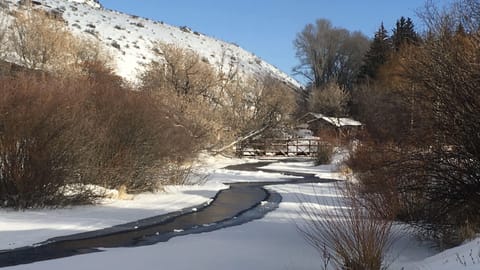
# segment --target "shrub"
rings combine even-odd
[[[42,11],[34,10],[29,10],[18,14],[12,24],[12,30],[9,37],[14,52],[19,56],[19,60],[22,65],[31,69],[55,70],[60,65],[69,60],[70,50],[75,42],[72,34],[68,31],[63,22],[51,18]]]
[[[316,200],[310,201],[304,198],[300,210],[304,223],[305,224],[297,226],[311,246],[312,245],[320,254],[324,262],[324,268],[327,269],[329,262],[336,269],[363,270],[373,270],[386,269],[386,264],[384,261],[385,253],[389,249],[395,238],[391,234],[392,223],[390,214],[385,213],[380,216],[375,212],[371,212],[362,206],[361,200],[355,188],[352,184],[346,183],[344,188],[337,186],[337,194],[336,198],[329,202],[330,207],[326,210],[322,210],[319,207],[325,203],[321,201],[322,196],[316,195]]]
[[[381,82],[390,88],[389,92],[379,91],[372,96],[380,98],[366,99],[365,108],[370,107],[368,127],[377,142],[359,150],[366,152],[357,154],[355,171],[368,196],[394,197],[400,209],[399,217],[420,228],[422,233],[438,240],[441,246],[449,246],[458,244],[464,241],[463,237],[480,231],[479,209],[480,205],[479,179],[480,171],[480,123],[477,118],[480,113],[480,99],[478,94],[480,73],[478,67],[480,62],[478,22],[473,15],[478,14],[479,6],[468,0],[458,0],[451,8],[440,11],[430,3],[422,15],[429,28],[423,42],[415,47],[403,47],[392,59],[399,63],[389,63],[383,70],[392,84]]]
[[[103,194],[97,193],[90,186],[95,185],[110,188],[126,187],[129,192],[153,191],[172,180],[179,181],[181,174],[189,170],[182,164],[194,158],[199,148],[198,140],[192,132],[191,122],[182,116],[174,113],[172,106],[146,92],[133,91],[123,86],[122,81],[99,63],[87,63],[84,67],[80,76],[59,78],[45,73],[37,73],[0,78],[0,200],[4,207],[24,208],[49,206],[53,207],[79,203],[92,203]]]
[[[338,117],[346,115],[347,111],[347,105],[349,101],[349,95],[347,91],[343,89],[336,83],[329,83],[320,89],[314,89],[311,94],[309,98],[309,107],[311,111],[317,112],[325,114],[329,116],[338,116]]]
[[[439,155],[438,149],[422,149],[404,146],[400,148],[394,144],[375,144],[363,142],[351,156],[348,163],[355,173],[359,181],[360,189],[367,208],[373,211],[377,210],[397,212],[397,218],[410,223],[420,230],[422,235],[438,241],[440,246],[447,247],[458,244],[469,238],[478,230],[480,222],[476,215],[479,201],[475,199],[476,179],[470,179],[466,170],[462,172],[453,167],[469,166],[470,162],[464,163],[454,157],[455,153],[448,155]]]
[[[87,137],[94,138],[90,143],[89,154],[91,160],[87,167],[89,174],[97,175],[100,184],[105,187],[114,188],[124,185],[131,192],[151,191],[159,188],[161,184],[169,182],[160,178],[165,170],[176,163],[180,164],[193,158],[201,143],[191,131],[191,122],[185,119],[181,114],[176,115],[172,104],[167,104],[162,100],[148,92],[133,91],[122,86],[118,78],[105,71],[96,69],[95,66],[89,68],[89,75],[93,80],[87,90],[83,113],[91,126],[87,130]]]
[[[153,49],[160,58],[158,62],[152,62],[142,76],[143,90],[151,92],[176,108],[178,114],[183,115],[193,123],[191,132],[207,141],[212,147],[229,143],[241,136],[268,126],[273,127],[286,122],[295,104],[294,95],[291,90],[277,80],[268,77],[260,79],[241,78],[236,66],[223,67],[219,72],[215,70],[198,55],[192,51],[179,48],[173,45],[158,44],[158,48]],[[224,61],[229,56],[224,55]]]
[[[315,164],[317,165],[328,164],[331,162],[333,154],[334,148],[330,143],[319,143],[318,148],[315,159]]]
[[[49,206],[91,201],[96,197],[92,194],[81,193],[83,194],[66,195],[63,190],[70,182],[83,183],[83,179],[76,174],[74,165],[78,154],[75,150],[78,146],[75,137],[77,122],[81,120],[76,113],[74,96],[67,92],[63,92],[59,85],[52,85],[52,81],[26,76],[22,76],[15,78],[3,78],[0,84],[0,197],[3,207],[12,207],[21,208]]]

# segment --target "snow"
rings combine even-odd
[[[152,266],[161,266],[167,269],[313,269],[319,264],[315,250],[311,249],[297,232],[295,224],[292,222],[296,211],[295,196],[286,194],[292,190],[299,190],[297,185],[287,185],[277,189],[284,195],[288,195],[281,204],[279,211],[272,212],[263,219],[240,226],[232,227],[208,233],[173,238],[167,242],[147,247],[110,249],[102,253],[97,253],[26,265],[18,266],[6,269],[142,269],[152,269]],[[308,184],[303,187],[309,189]]]
[[[308,113],[313,116],[317,119],[322,119],[327,122],[337,127],[352,126],[362,126],[362,123],[350,118],[333,117],[329,117],[319,113]]]
[[[265,218],[239,226],[222,229],[214,232],[176,237],[167,242],[145,247],[107,249],[102,252],[13,267],[7,269],[126,269],[150,269],[159,265],[167,269],[229,269],[234,270],[239,269],[319,269],[322,263],[318,254],[313,248],[309,246],[297,230],[296,223],[300,222],[298,213],[299,201],[299,196],[306,196],[312,193],[312,184],[271,186],[284,197],[278,209],[268,214]],[[390,253],[395,260],[390,269],[437,269],[442,270],[457,268],[437,268],[439,261],[435,259],[433,263],[423,265],[423,259],[433,254],[432,249],[424,243],[418,242],[415,238],[411,237],[398,242]],[[315,191],[324,195],[324,204],[319,208],[329,208],[328,203],[337,195],[333,192],[334,184],[316,184]],[[412,260],[419,260],[421,263],[412,263]]]
[[[328,179],[341,180],[349,180],[352,176],[344,173],[340,171],[340,168],[344,159],[346,158],[348,154],[345,150],[337,149],[333,157],[331,164],[324,165],[314,166],[314,161],[304,162],[283,162],[273,163],[268,165],[261,168],[266,169],[281,171],[286,171],[302,173],[306,173],[313,174],[320,178]]]
[[[189,208],[196,212],[195,206],[207,202],[220,190],[229,187],[223,183],[242,182],[277,181],[278,185],[267,187],[283,195],[283,199],[277,210],[269,213],[262,219],[237,226],[206,233],[176,237],[162,243],[146,247],[106,249],[101,252],[6,268],[11,269],[149,269],[160,266],[167,269],[312,269],[321,268],[320,255],[309,246],[298,231],[296,224],[302,222],[298,211],[302,198],[320,195],[318,209],[322,211],[331,207],[331,201],[338,199],[335,184],[281,184],[286,180],[294,177],[265,171],[253,172],[230,171],[222,168],[228,165],[258,161],[253,159],[243,160],[219,156],[215,157],[204,156],[197,172],[205,177],[205,184],[189,186],[167,186],[163,192],[136,195],[132,200],[121,200],[109,199],[96,206],[81,206],[61,209],[28,210],[21,212],[0,209],[0,249],[9,249],[38,243],[53,237],[100,229],[144,218]],[[40,0],[43,9],[65,7],[63,15],[72,31],[79,35],[90,36],[106,46],[116,61],[114,65],[117,74],[133,82],[148,63],[156,57],[152,51],[153,46],[159,41],[192,49],[220,69],[231,64],[237,65],[244,74],[270,74],[296,87],[302,86],[286,74],[252,54],[233,44],[212,38],[188,29],[181,29],[167,24],[104,9],[95,0],[68,0],[69,4],[61,0]],[[396,224],[394,230],[401,236],[389,252],[387,258],[391,262],[390,269],[421,270],[480,269],[480,238],[467,242],[463,245],[438,253],[429,242],[421,242],[401,224]],[[343,180],[350,179],[348,175],[338,172],[344,155],[337,155],[333,163],[328,165],[314,166],[312,162],[278,162],[262,168],[272,170],[311,173],[323,178]],[[323,115],[315,115],[337,126],[358,126],[362,124],[352,119],[327,117]],[[120,50],[110,46],[115,42],[120,45]],[[174,232],[183,232],[180,228]]]
[[[432,256],[420,261],[414,262],[407,262],[403,265],[404,269],[421,270],[431,270],[429,269],[442,270],[458,269],[467,270],[476,270],[480,269],[480,238],[477,238],[466,243],[458,247],[446,250],[436,255]]]
[[[309,129],[305,128],[301,128],[303,129],[297,129],[295,132],[297,136],[297,137],[302,138],[319,138],[314,136],[313,135],[313,131]]]
[[[95,8],[100,8],[101,6],[98,0],[67,0],[71,2],[72,2],[85,4]]]
[[[332,203],[341,198],[334,183],[296,184],[283,184],[280,179],[278,185],[267,186],[284,197],[278,209],[267,214],[264,218],[241,225],[217,230],[212,232],[174,237],[168,241],[149,246],[126,248],[104,249],[100,252],[5,268],[10,269],[150,269],[160,266],[167,269],[320,269],[322,264],[320,255],[304,240],[297,228],[297,224],[303,224],[299,209],[300,204],[308,198],[315,196],[316,207],[322,212],[332,208]],[[1,211],[0,216],[0,238],[3,249],[44,241],[46,237],[60,236],[69,233],[90,230],[189,207],[209,200],[217,190],[225,187],[221,181],[269,181],[280,177],[278,173],[256,172],[241,172],[229,171],[221,168],[227,165],[242,163],[246,160],[235,159],[218,156],[214,157],[204,156],[199,166],[204,166],[200,174],[210,174],[204,186],[168,187],[165,193],[138,195],[131,201],[111,201],[99,206],[78,207],[61,210],[31,210],[24,212]],[[396,224],[393,229],[399,237],[387,255],[387,261],[394,270],[414,270],[433,269],[437,270],[464,269],[470,270],[477,269],[480,264],[480,238],[453,249],[438,253],[429,242],[421,242],[408,229],[408,225]],[[314,166],[312,162],[292,162],[287,160],[264,167],[269,169],[335,176],[345,152],[339,151],[331,165]],[[250,159],[246,162],[254,162],[259,160]],[[173,231],[181,233],[181,228]]]
[[[302,88],[302,85],[290,76],[252,53],[247,51],[235,44],[219,40],[202,34],[187,27],[182,28],[169,25],[163,22],[159,22],[102,8],[95,0],[69,0],[67,5],[64,0],[36,0],[42,4],[39,8],[63,10],[63,16],[72,32],[78,35],[95,40],[106,47],[108,52],[115,61],[113,68],[117,74],[133,83],[138,82],[138,77],[148,64],[153,60],[158,61],[157,55],[152,50],[158,42],[176,45],[183,48],[195,51],[198,55],[217,69],[226,71],[232,65],[238,68],[241,75],[270,75],[283,81],[295,88]],[[117,48],[113,47],[113,43],[118,44]]]
[[[208,201],[221,189],[228,187],[220,184],[209,184],[202,186],[171,186],[165,187],[165,192],[136,195],[133,200],[107,200],[100,205],[94,206],[82,206],[65,209],[28,210],[21,212],[6,210],[0,210],[0,250],[30,245],[58,236],[100,229],[144,218],[176,211],[189,207],[199,205]]]
[[[287,176],[280,173],[271,173],[259,171],[258,172],[236,171],[227,170],[223,168],[229,165],[235,165],[245,163],[252,163],[260,161],[252,158],[242,158],[244,159],[219,156],[211,156],[205,155],[201,157],[202,162],[196,166],[200,167],[196,169],[197,172],[206,176],[206,180],[208,183],[223,184],[242,182],[262,182],[266,181],[279,182],[286,181],[297,178],[293,176]]]

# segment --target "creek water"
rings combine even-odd
[[[261,171],[279,173],[288,176],[296,176],[297,178],[287,178],[283,181],[234,183],[229,184],[230,188],[219,192],[211,202],[180,211],[123,224],[100,230],[54,238],[32,246],[0,251],[0,267],[10,266],[95,252],[102,252],[102,248],[131,247],[149,245],[166,241],[171,238],[177,236],[211,231],[226,227],[240,225],[253,220],[261,218],[269,212],[277,208],[282,199],[278,193],[266,190],[264,186],[298,183],[334,182],[330,179],[320,179],[313,174],[285,172],[261,169]],[[230,170],[258,171],[260,167],[267,165],[273,162],[258,162],[225,167]]]

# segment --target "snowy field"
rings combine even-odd
[[[320,195],[320,209],[327,208],[338,198],[334,183],[325,184],[277,185],[268,187],[282,194],[283,200],[278,209],[268,214],[262,219],[212,232],[176,237],[166,242],[144,247],[107,249],[102,252],[6,268],[5,269],[152,269],[264,269],[322,269],[322,263],[317,252],[306,243],[296,226],[301,220],[298,213],[299,200],[315,194]],[[10,248],[9,243],[14,246],[41,241],[46,237],[58,236],[68,233],[90,230],[125,222],[148,216],[172,211],[198,204],[210,199],[216,191],[225,187],[220,183],[232,181],[277,181],[280,174],[271,174],[264,172],[238,172],[230,171],[220,168],[230,164],[236,164],[246,161],[226,158],[204,158],[202,173],[210,173],[204,185],[188,187],[170,187],[165,193],[139,195],[132,201],[112,201],[100,206],[82,207],[63,210],[53,210],[31,211],[17,213],[4,211],[0,215],[0,236],[2,248]],[[471,270],[480,268],[480,239],[467,243],[463,246],[434,255],[437,251],[428,243],[418,241],[415,237],[400,229],[405,227],[398,225],[394,229],[401,232],[401,236],[388,254],[391,269],[433,269],[437,270],[464,269]],[[265,167],[270,169],[320,174],[327,178],[342,177],[338,173],[331,171],[337,168],[336,164],[316,167],[310,162],[281,162]]]

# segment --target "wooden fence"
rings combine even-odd
[[[240,145],[237,145],[237,155],[242,156],[261,156],[268,155],[275,156],[273,155],[294,156],[312,156],[316,155],[320,146],[325,142],[322,142],[318,139],[309,139],[299,138],[297,139],[266,139],[244,142]]]

